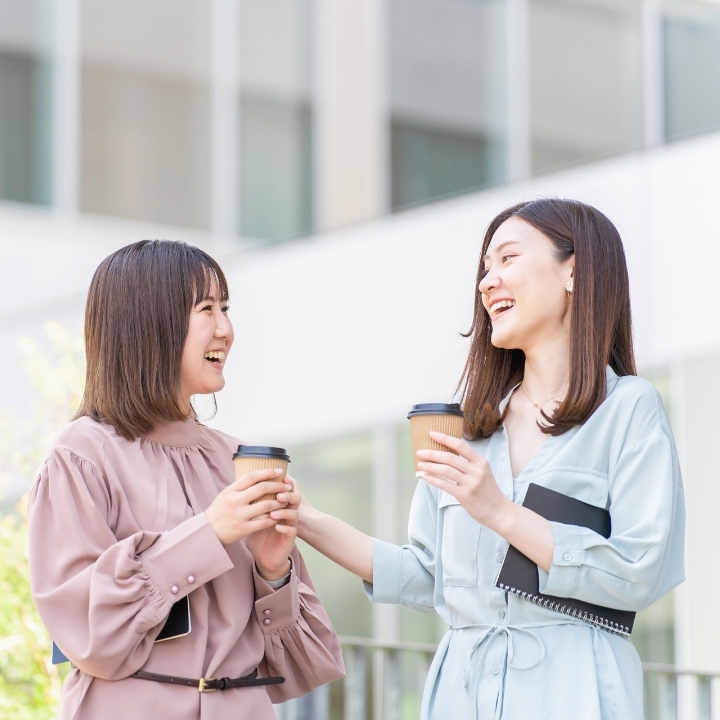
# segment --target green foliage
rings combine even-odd
[[[0,517],[0,633],[0,717],[18,720],[48,720],[55,717],[63,679],[68,669],[67,665],[53,666],[50,660],[50,639],[38,616],[31,598],[27,557],[26,496],[17,507]],[[44,350],[33,340],[23,337],[17,341],[35,398],[30,401],[33,409],[31,421],[21,425],[0,414],[0,495],[12,486],[23,485],[26,491],[54,436],[69,420],[78,406],[84,380],[84,363],[81,341],[54,322],[45,326],[51,350]]]
[[[50,661],[50,639],[37,614],[30,593],[28,565],[26,557],[27,523],[25,518],[8,515],[0,519],[0,555],[4,558],[0,568],[0,717],[11,718],[15,720],[43,720],[55,717],[63,678],[67,671],[67,666],[53,666]]]

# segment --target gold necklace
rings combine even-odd
[[[537,403],[527,394],[521,382],[520,387],[523,393],[536,409],[541,406],[550,401],[562,395],[566,388],[566,386],[557,394],[541,402]]]

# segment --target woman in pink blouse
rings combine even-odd
[[[53,639],[74,664],[63,686],[60,720],[274,719],[271,702],[281,702],[345,675],[339,642],[295,545],[299,496],[271,470],[252,472],[235,481],[232,457],[239,440],[199,424],[190,403],[191,395],[214,393],[224,386],[223,368],[234,337],[227,311],[228,287],[220,267],[207,254],[182,242],[145,241],[120,249],[101,263],[92,281],[86,306],[85,333],[87,372],[85,394],[75,419],[61,431],[37,475],[31,493],[29,551],[32,591],[39,612]],[[192,630],[184,635],[156,643],[173,604],[188,597]],[[276,500],[251,502],[269,493],[279,493]]]

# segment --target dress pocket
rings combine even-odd
[[[444,586],[469,587],[476,587],[478,580],[478,555],[481,529],[481,525],[470,516],[457,499],[447,493],[442,492],[438,506],[443,515],[443,523],[441,557],[442,565],[443,582]]]

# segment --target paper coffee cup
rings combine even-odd
[[[258,446],[240,445],[233,456],[236,480],[248,473],[256,470],[280,468],[283,472],[276,480],[281,481],[285,478],[290,460],[289,456],[284,448],[265,446]],[[268,494],[251,503],[253,504],[265,500],[272,500],[276,499],[276,494]],[[267,517],[266,513],[257,517]]]
[[[429,431],[441,432],[457,438],[462,438],[464,415],[459,404],[428,403],[415,405],[407,416],[410,420],[415,471],[419,471],[417,451],[423,449],[453,452],[450,448],[440,444],[430,438]]]

